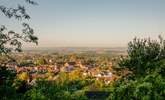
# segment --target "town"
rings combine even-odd
[[[15,56],[18,60],[21,63],[12,62],[7,64],[7,69],[15,73],[18,78],[23,76],[25,78],[22,80],[26,80],[28,83],[29,84],[34,85],[36,80],[41,79],[45,79],[50,81],[54,81],[55,80],[59,77],[59,73],[67,73],[68,77],[68,79],[72,79],[71,74],[75,73],[77,71],[79,74],[78,78],[83,78],[90,77],[95,78],[93,79],[101,81],[105,84],[110,84],[110,83],[118,78],[113,69],[113,61],[107,56],[95,54],[96,55],[88,55],[88,56],[84,54],[64,54],[66,55],[54,54],[49,55],[30,53],[23,53]],[[25,60],[20,60],[20,59],[24,59]],[[100,60],[104,60],[104,62],[102,61]]]

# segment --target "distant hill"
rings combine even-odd
[[[34,52],[41,53],[43,52],[52,53],[56,52],[61,53],[97,53],[101,54],[105,53],[112,54],[126,54],[126,49],[128,48],[124,47],[110,47],[112,48],[108,47],[110,48],[106,47],[105,48],[101,47],[53,47],[55,48],[51,47],[53,48],[26,48],[25,47],[24,52],[32,52],[36,53]]]

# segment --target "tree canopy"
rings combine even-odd
[[[36,43],[37,45],[38,41],[38,38],[34,35],[34,31],[30,26],[29,24],[24,22],[24,20],[28,20],[30,19],[30,15],[26,12],[26,8],[25,7],[22,3],[20,4],[19,5],[19,1],[17,7],[13,8],[9,7],[6,5],[0,5],[0,11],[8,18],[15,18],[17,20],[22,22],[22,26],[23,28],[21,33],[18,33],[13,30],[8,29],[5,25],[1,25],[0,28],[0,54],[6,54],[10,52],[16,52],[14,51],[18,52],[22,51],[22,42],[31,43]],[[37,5],[37,3],[31,0],[25,0],[23,1],[27,3],[27,4],[36,5]],[[17,2],[16,0],[15,2]]]

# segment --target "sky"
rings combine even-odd
[[[28,22],[35,30],[36,34],[39,38],[39,45],[36,47],[114,47],[127,46],[127,43],[132,40],[135,36],[143,38],[146,37],[150,37],[156,39],[159,34],[165,34],[165,0],[36,0],[39,5],[35,6],[26,5],[28,11],[32,18]],[[0,24],[8,26],[10,29],[14,29],[19,31],[21,22],[11,19],[7,19],[1,12],[0,17]],[[15,1],[21,1],[19,0],[0,0],[1,5],[3,3],[9,6],[14,6]],[[25,45],[28,47],[32,47],[35,45]]]

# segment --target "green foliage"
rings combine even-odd
[[[15,77],[16,73],[14,73],[8,70],[7,71],[5,66],[0,66],[0,81],[11,80],[13,80]],[[1,81],[0,83],[2,83]]]
[[[34,63],[37,65],[42,65],[47,64],[46,60],[43,58],[39,59]]]
[[[15,73],[13,73],[10,71],[6,70],[6,67],[4,66],[0,66],[0,97],[2,97],[2,100],[4,99],[5,100],[10,100],[16,98],[17,98],[17,96],[16,91],[14,87],[12,87],[12,84],[15,78]]]
[[[86,100],[86,97],[84,95],[84,91],[74,91],[70,89],[68,88],[71,87],[74,85],[78,85],[77,83],[75,84],[72,82],[73,83],[67,82],[69,83],[65,82],[60,84],[55,82],[50,82],[46,81],[42,80],[44,81],[38,81],[36,87],[34,87],[25,93],[24,97],[22,97],[26,100],[53,100],[55,99],[60,100]]]
[[[113,88],[114,88],[113,92],[111,94],[110,98],[113,99],[125,99],[123,100],[131,99],[142,100],[140,99],[147,100],[151,100],[149,99],[157,100],[161,100],[165,99],[164,96],[165,98],[165,92],[164,94],[165,88],[165,80],[162,76],[157,73],[153,73],[149,75],[148,75],[143,78],[137,79],[135,81],[131,80],[125,80],[120,82],[116,84],[115,84]]]
[[[17,97],[18,99],[17,94],[14,88],[9,85],[5,84],[4,85],[0,85],[0,94],[1,100],[10,100],[17,99]]]
[[[153,66],[154,63],[152,62],[156,62],[165,58],[165,39],[164,41],[160,35],[159,37],[159,41],[155,40],[151,40],[150,38],[146,39],[140,39],[134,38],[134,40],[128,43],[128,56],[125,60],[125,58],[122,58],[122,61],[119,63],[121,67],[125,67],[130,69],[130,70],[134,71],[135,74],[140,74],[138,75],[145,74],[146,71],[150,71],[155,68],[152,68],[157,66]]]
[[[120,63],[121,68],[122,67],[129,68],[129,70],[133,71],[133,75],[132,73],[131,77],[126,77],[121,80],[117,81],[113,86],[113,89],[111,94],[109,98],[113,100],[129,100],[127,99],[136,100],[151,100],[149,99],[156,100],[164,100],[165,98],[165,75],[164,73],[165,69],[165,65],[164,60],[165,60],[164,56],[165,48],[164,50],[165,44],[164,40],[160,37],[159,36],[160,42],[156,41],[157,40],[143,39],[134,39],[132,43],[131,41],[128,46],[128,58],[124,58]]]
[[[23,99],[26,100],[48,100],[41,91],[42,90],[34,88],[30,90],[24,94]]]

